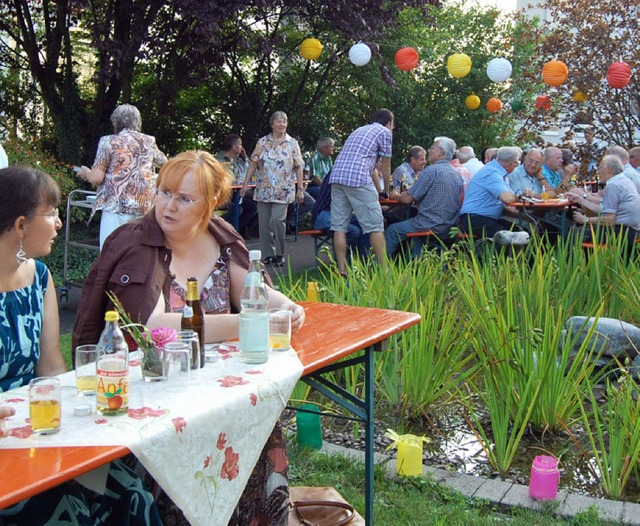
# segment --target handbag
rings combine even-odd
[[[340,494],[334,487],[290,487],[290,499],[289,526],[365,526],[364,520],[355,510]]]

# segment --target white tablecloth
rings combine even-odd
[[[192,372],[187,389],[171,389],[171,383],[144,383],[138,368],[132,368],[130,382],[130,403],[128,414],[111,417],[96,414],[94,397],[76,395],[74,372],[62,374],[62,424],[59,434],[47,436],[32,435],[29,421],[27,388],[21,388],[0,394],[0,405],[12,405],[18,412],[6,422],[8,437],[0,440],[0,448],[21,448],[90,445],[123,445],[130,449],[185,514],[188,520],[195,525],[227,524],[262,449],[304,368],[293,351],[270,353],[268,363],[257,365],[242,364],[235,353],[226,354],[216,362],[206,364],[204,368]],[[75,416],[73,411],[75,404],[91,402],[93,411],[90,416]]]

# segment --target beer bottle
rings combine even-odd
[[[129,405],[129,382],[128,347],[118,324],[119,316],[116,311],[106,311],[105,316],[105,326],[97,345],[96,380],[96,410],[102,415],[116,415],[126,413]]]
[[[195,277],[188,277],[187,284],[186,299],[181,322],[181,330],[191,330],[197,333],[199,341],[200,347],[199,355],[195,355],[197,350],[193,349],[191,359],[191,368],[195,369],[199,367],[203,367],[205,362],[204,357],[204,315],[200,304],[200,300],[198,288],[198,279]]]

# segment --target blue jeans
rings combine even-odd
[[[411,220],[391,224],[385,232],[386,250],[388,256],[392,256],[400,244],[407,239],[407,234],[418,231],[415,227],[411,226]],[[421,253],[423,245],[422,240],[418,239],[412,239],[412,243],[411,257],[419,257]]]
[[[361,229],[354,215],[353,216],[346,235],[348,248],[357,252],[363,257],[367,252],[369,247],[368,236],[363,234]],[[329,233],[331,224],[330,211],[326,210],[318,214],[314,223],[314,228]]]

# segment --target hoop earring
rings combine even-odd
[[[19,249],[16,255],[16,259],[19,265],[27,261],[26,254],[23,249],[23,244],[21,239],[20,242]]]

